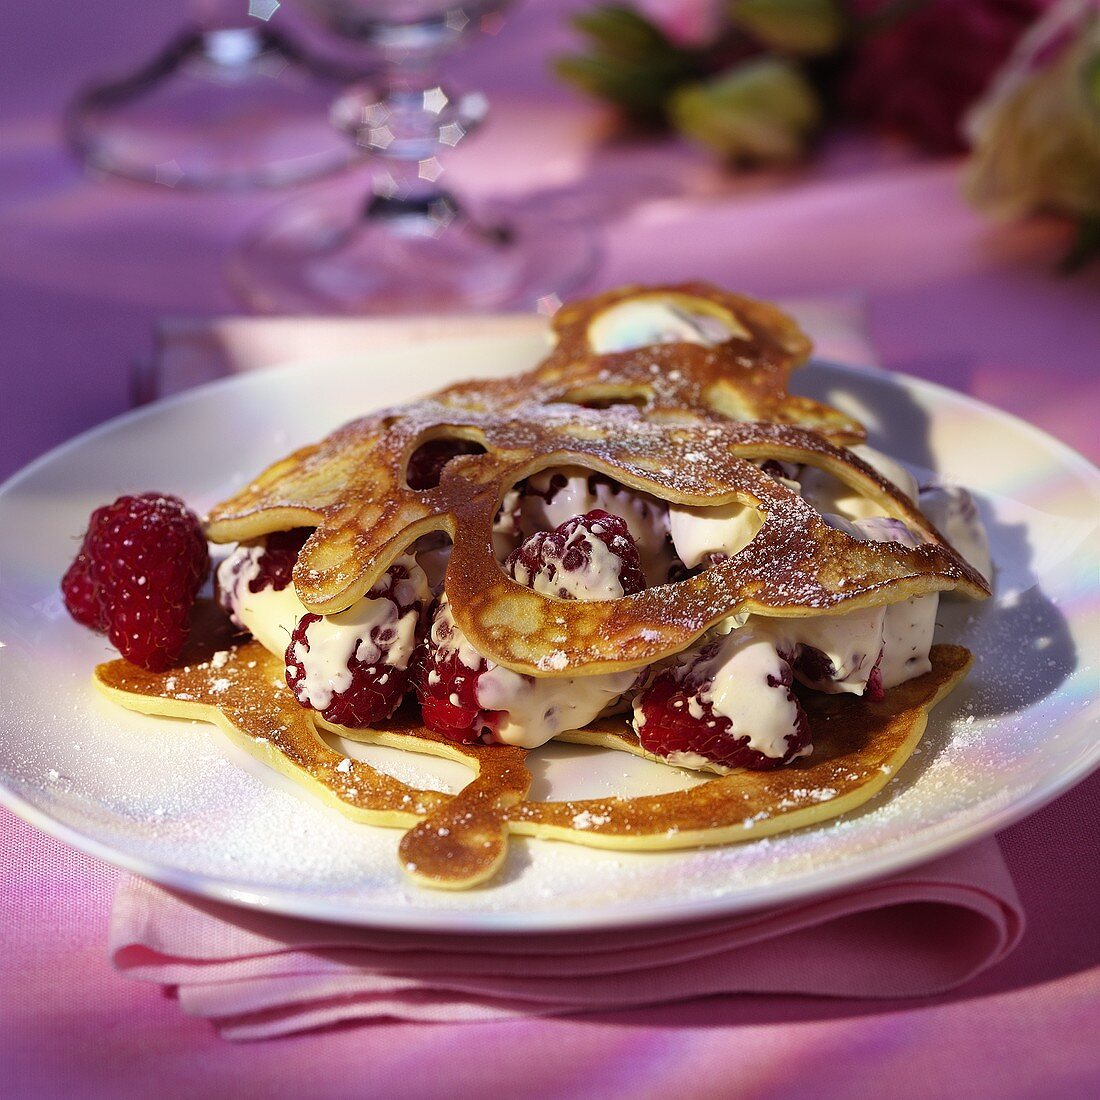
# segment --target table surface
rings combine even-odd
[[[1030,920],[1025,940],[1005,963],[953,994],[914,1003],[832,1002],[800,998],[708,999],[682,1005],[554,1020],[456,1028],[395,1024],[350,1028],[247,1047],[222,1043],[206,1022],[183,1018],[171,998],[112,973],[103,947],[116,870],[54,842],[0,810],[0,1075],[16,1095],[146,1095],[152,1080],[163,1097],[234,1088],[252,1094],[338,1096],[375,1089],[389,1096],[478,1095],[504,1090],[563,1096],[638,1095],[862,1096],[890,1081],[893,1095],[1083,1095],[1100,1089],[1095,1037],[1100,1017],[1100,861],[1078,856],[1098,835],[1100,776],[1000,836]],[[583,209],[601,218],[604,258],[591,286],[704,277],[766,297],[850,293],[863,301],[875,345],[885,366],[952,386],[1028,419],[1096,460],[1100,455],[1100,269],[1069,279],[1052,273],[1068,231],[1054,220],[995,227],[957,198],[957,163],[916,160],[900,147],[841,138],[805,169],[735,179],[677,143],[611,139],[607,115],[552,84],[543,61],[570,44],[560,22],[567,5],[543,2],[518,9],[502,33],[472,48],[456,66],[456,75],[487,88],[495,105],[492,122],[453,155],[452,184],[482,198],[499,195]],[[0,434],[0,478],[61,441],[127,408],[131,364],[151,354],[153,324],[165,314],[216,315],[238,309],[221,277],[224,260],[243,229],[282,195],[200,196],[88,178],[68,157],[60,140],[59,113],[75,87],[95,75],[125,71],[175,27],[169,6],[116,0],[110,5],[24,6],[8,20],[0,67],[0,323],[5,413]]]

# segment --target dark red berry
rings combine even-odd
[[[445,594],[432,609],[430,627],[425,636],[417,672],[417,687],[424,723],[431,729],[459,742],[470,743],[492,739],[492,712],[483,711],[478,700],[477,687],[479,678],[490,669],[490,663],[469,647],[454,621]]]
[[[107,619],[99,598],[99,590],[91,575],[91,564],[86,554],[81,550],[63,577],[61,584],[64,602],[71,616],[78,622],[96,631],[103,632],[107,630]]]
[[[264,541],[264,551],[257,561],[258,573],[249,581],[249,592],[257,593],[269,587],[276,591],[284,590],[292,582],[292,572],[302,548],[312,532],[311,528],[304,527],[268,534]]]
[[[723,640],[714,640],[661,672],[635,700],[635,727],[642,747],[663,758],[675,753],[697,754],[710,761],[729,767],[767,770],[786,764],[811,743],[811,734],[805,714],[791,690],[793,674],[788,664],[779,657],[780,676],[767,676],[766,684],[746,685],[745,690],[782,692],[791,704],[792,724],[785,736],[785,750],[781,756],[771,756],[749,746],[750,738],[746,735],[731,735],[731,719],[716,712],[706,692],[712,686],[716,659],[721,659]]]
[[[363,728],[390,717],[400,705],[410,680],[414,653],[419,642],[423,613],[429,594],[425,575],[410,557],[399,559],[368,592],[366,603],[329,619],[309,612],[299,620],[285,654],[287,684],[303,707],[320,710],[327,721],[352,728]],[[334,646],[340,655],[349,654],[333,673],[311,674],[312,663],[320,660],[318,647]]]
[[[209,553],[199,519],[176,497],[150,493],[139,496],[125,496],[93,513],[81,551],[61,582],[67,606],[76,620],[107,632],[110,641],[128,660],[152,671],[166,670],[178,659],[188,635],[191,609],[209,570]]]
[[[609,599],[642,591],[646,585],[637,545],[624,519],[599,509],[593,509],[585,514],[567,520],[552,532],[538,532],[526,539],[508,558],[507,569],[514,579],[527,586],[562,598]],[[607,549],[608,555],[596,554],[596,541]]]
[[[410,488],[417,490],[427,490],[439,485],[444,467],[457,456],[484,453],[485,447],[471,440],[442,438],[429,440],[420,445],[410,457],[407,469],[406,480]]]

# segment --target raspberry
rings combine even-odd
[[[636,545],[624,520],[596,508],[582,516],[571,517],[552,532],[539,532],[527,538],[509,557],[506,568],[520,584],[567,599],[610,599],[640,591],[646,586]],[[445,593],[432,611],[431,627],[424,644],[417,684],[425,725],[454,740],[467,743],[496,740],[496,726],[508,712],[482,708],[477,691],[480,679],[496,667],[471,646],[454,621]],[[534,689],[535,681],[530,677],[511,674],[510,684],[517,690]]]
[[[429,595],[426,577],[410,556],[399,558],[371,589],[365,599],[347,611],[326,618],[309,612],[299,620],[285,654],[287,684],[303,707],[320,710],[326,721],[360,729],[390,717],[401,703],[409,681],[412,658],[418,644],[423,610]]]
[[[124,496],[93,513],[79,554],[61,582],[67,608],[77,621],[107,631],[110,642],[130,661],[152,671],[166,670],[178,659],[188,635],[190,615],[197,593],[210,569],[207,544],[198,518],[177,497],[148,493],[141,496]]]
[[[635,541],[648,584],[657,585],[667,582],[674,557],[670,541],[668,507],[665,502],[628,488],[606,476],[577,467],[565,467],[536,474],[517,486],[520,493],[520,525],[526,533],[551,530],[571,518],[597,508],[623,519]]]
[[[91,575],[91,561],[82,548],[62,579],[61,586],[65,605],[71,615],[77,622],[99,632],[106,632],[108,623],[106,616],[100,602],[98,587]]]
[[[763,770],[775,768],[802,754],[812,741],[806,716],[791,689],[793,674],[788,662],[773,650],[766,650],[767,642],[737,631],[683,655],[677,663],[665,669],[635,698],[635,728],[643,749],[665,758],[677,753],[696,754],[723,766]],[[762,723],[760,729],[733,734],[733,720],[719,710],[715,689],[717,679],[730,665],[738,665],[730,679],[738,696],[734,702],[737,712],[750,716],[745,721]],[[751,745],[752,733],[765,736],[769,747],[783,750],[772,756]],[[752,707],[753,696],[758,693],[762,706]],[[782,693],[777,708],[774,692]],[[749,649],[755,650],[753,657],[746,659]]]
[[[257,559],[258,571],[249,581],[249,592],[256,593],[269,587],[276,591],[284,590],[292,581],[292,572],[304,544],[312,533],[312,529],[304,527],[270,534],[264,539],[263,554]]]
[[[538,532],[527,539],[509,556],[506,567],[513,578],[530,588],[562,598],[609,599],[642,591],[646,586],[637,546],[624,519],[599,509],[568,519],[552,532]]]
[[[483,712],[477,697],[477,680],[490,669],[490,663],[470,646],[454,622],[445,594],[432,610],[430,630],[425,638],[417,684],[424,723],[431,729],[459,742],[470,743],[492,739],[492,722],[489,712]]]
[[[439,438],[426,441],[417,448],[410,457],[406,474],[406,480],[409,487],[415,490],[427,490],[439,485],[443,469],[452,459],[461,455],[479,454],[485,452],[485,447],[471,440]]]

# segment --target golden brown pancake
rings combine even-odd
[[[294,587],[308,610],[329,615],[352,606],[419,537],[439,532],[453,540],[444,585],[455,621],[476,649],[491,660],[534,677],[591,675],[646,666],[682,652],[722,619],[734,614],[799,617],[844,613],[950,589],[981,599],[989,589],[903,493],[843,446],[864,439],[863,427],[833,408],[787,393],[789,374],[806,360],[811,345],[796,325],[773,306],[694,282],[675,287],[625,288],[562,308],[554,320],[555,347],[539,367],[515,378],[463,383],[416,402],[364,417],[274,464],[208,516],[207,534],[215,542],[245,541],[303,525],[314,529],[294,568]],[[525,750],[508,745],[461,745],[425,728],[412,701],[388,721],[365,731],[337,728],[299,704],[285,684],[283,661],[253,642],[232,646],[199,629],[178,669],[158,675],[117,660],[96,669],[97,685],[120,704],[143,713],[205,719],[216,723],[238,744],[360,822],[408,829],[399,848],[404,871],[423,884],[459,889],[483,882],[501,865],[511,832],[598,847],[644,850],[730,843],[826,821],[869,800],[903,765],[925,729],[928,711],[965,676],[971,657],[959,646],[933,646],[931,672],[890,689],[883,701],[799,690],[814,736],[814,753],[773,771],[735,770],[688,790],[654,796],[558,802],[531,801]],[[673,504],[710,507],[739,502],[760,511],[763,525],[740,553],[685,580],[608,601],[562,600],[515,583],[493,557],[492,526],[507,491],[535,473],[564,466],[581,467]],[[791,488],[759,467],[767,459],[819,467],[927,540],[919,547],[860,541],[831,526]],[[719,319],[731,336],[716,346],[674,343],[600,355],[592,348],[591,329],[610,308],[650,297]],[[318,731],[459,760],[476,773],[456,796],[411,787],[330,749]],[[618,718],[560,735],[565,740],[646,756],[627,722]],[[423,444],[443,439],[467,450],[445,464],[437,485],[411,487],[408,467]]]
[[[462,889],[488,880],[504,861],[509,833],[598,847],[637,851],[686,848],[743,841],[819,823],[860,806],[878,792],[907,760],[923,734],[929,710],[964,677],[971,657],[962,647],[937,645],[932,650],[932,672],[891,689],[878,704],[852,696],[804,692],[800,698],[815,732],[814,754],[772,771],[737,770],[687,790],[642,797],[546,802],[527,800],[531,777],[525,764],[526,750],[506,745],[464,745],[424,728],[413,705],[372,729],[351,730],[330,725],[299,704],[285,684],[283,663],[254,641],[219,651],[224,640],[193,637],[180,668],[164,673],[148,672],[120,659],[98,666],[95,683],[111,700],[140,713],[210,721],[219,726],[236,744],[360,823],[408,829],[398,850],[404,871],[423,885]],[[457,795],[417,789],[332,749],[320,736],[319,726],[356,740],[457,760],[474,770],[473,780]],[[605,721],[562,738],[608,749],[642,753],[626,723]]]

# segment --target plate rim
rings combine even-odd
[[[925,838],[898,851],[870,855],[848,868],[829,868],[827,884],[810,876],[786,883],[771,883],[724,895],[681,903],[633,903],[630,911],[580,909],[549,913],[419,908],[321,903],[295,889],[249,887],[223,876],[193,872],[122,851],[59,820],[21,796],[0,777],[0,804],[38,830],[98,859],[171,889],[206,899],[285,916],[353,926],[468,935],[540,932],[568,932],[689,923],[826,897],[898,873],[992,835],[1044,807],[1100,767],[1100,741],[1053,780],[973,822]],[[303,361],[290,363],[212,381],[125,412],[60,443],[12,474],[0,486],[0,502],[41,468],[64,459],[67,454],[136,420],[162,415],[176,407],[204,399],[211,393],[252,387],[273,374],[286,375],[309,369]],[[898,372],[870,370],[815,358],[804,369],[824,368],[860,379],[897,385],[999,420],[1030,435],[1090,484],[1100,497],[1100,468],[1064,442],[1015,415],[943,385]],[[419,342],[411,350],[421,354],[435,344],[453,344],[453,338]]]

